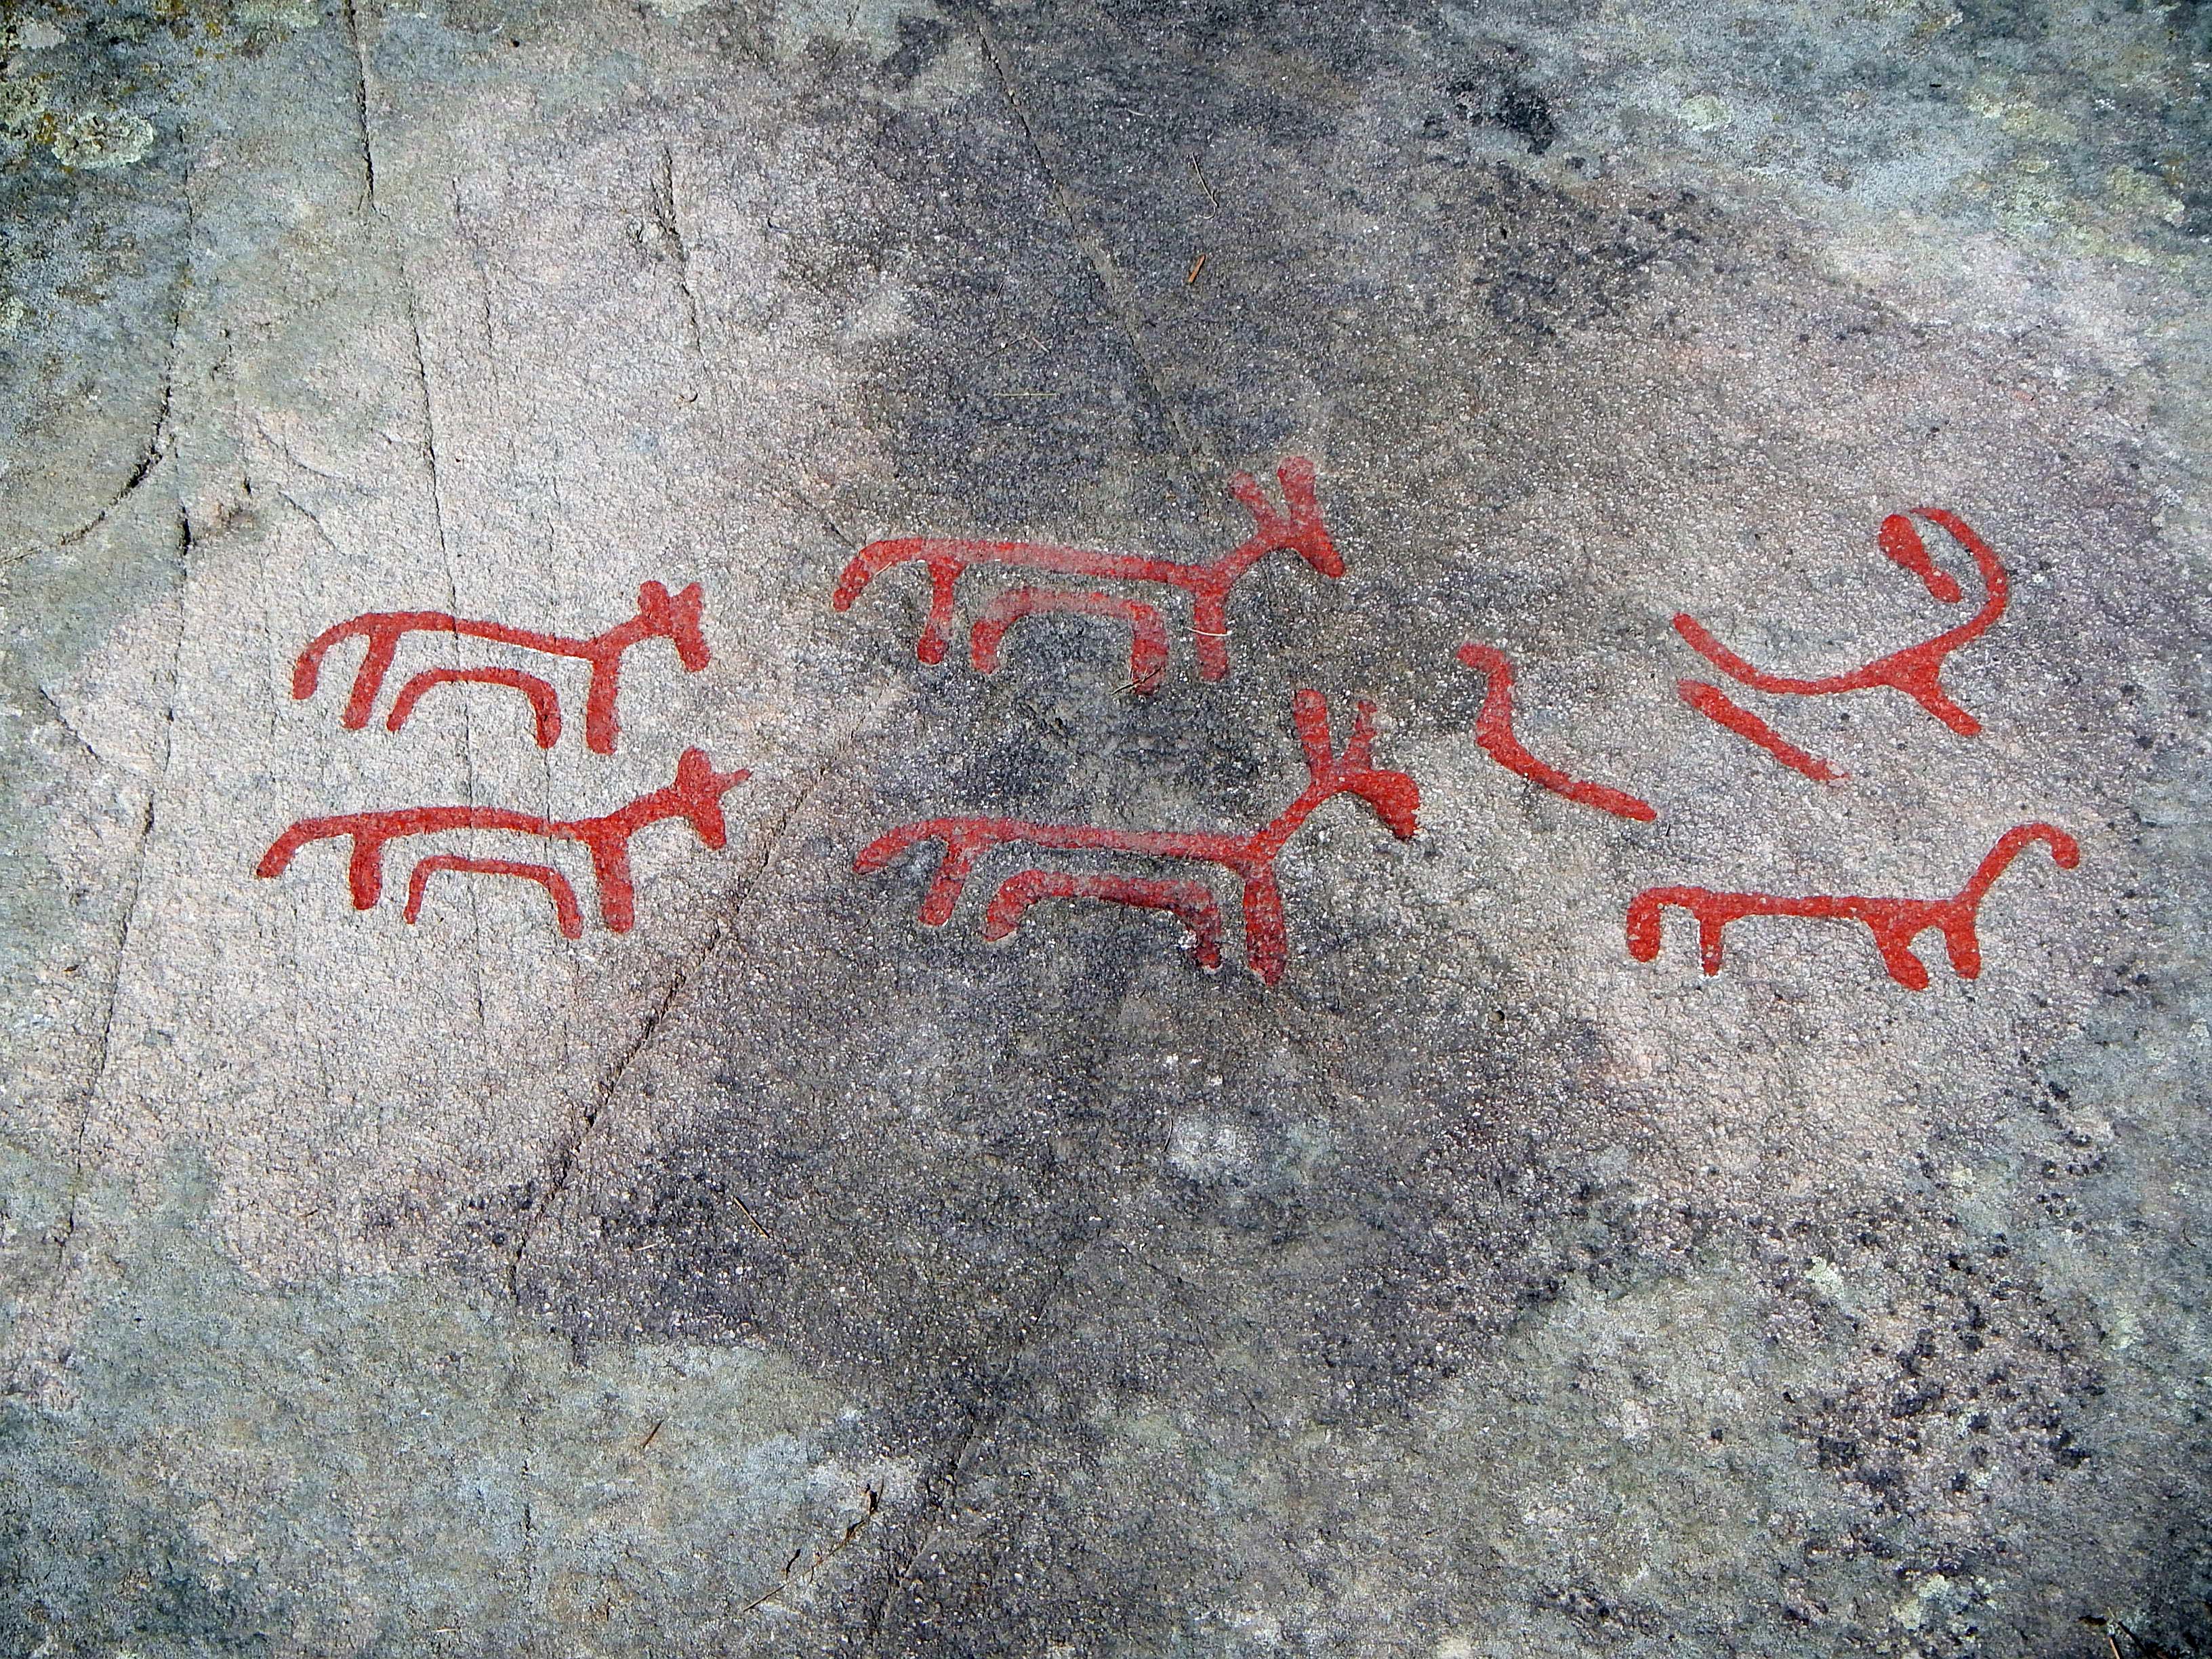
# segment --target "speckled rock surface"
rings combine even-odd
[[[2197,7],[997,3],[21,4],[0,12],[0,1652],[27,1655],[2083,1655],[2212,1652],[2212,1284],[2208,1284],[2206,619],[2212,29]],[[1331,549],[1260,558],[1211,630],[1173,586],[989,562],[961,575],[944,660],[917,661],[933,573],[900,562],[831,598],[864,545],[917,536],[1212,561],[1298,501],[1298,457]],[[1710,975],[1686,909],[1632,951],[1634,901],[1651,889],[1942,900],[2015,825],[2043,824],[1978,905],[1913,915],[1926,979],[1875,947],[1894,906],[1732,921]],[[409,634],[377,698],[343,720],[363,646],[334,645],[310,696],[295,660],[324,629],[394,611],[483,618],[528,635]],[[1773,676],[1817,680],[1965,627],[1941,677],[1800,696],[1693,650],[1698,627]],[[1026,868],[1206,884],[1223,960],[1202,965],[1200,892],[1008,910]],[[866,855],[901,824],[1002,819],[947,921],[922,924],[944,846]],[[371,896],[340,839],[264,859],[296,822],[432,806],[479,814],[399,824]],[[627,876],[568,833],[705,770],[747,776],[638,830]],[[1689,706],[1679,683],[1705,683],[1842,776],[1820,783]],[[639,614],[611,731],[586,720],[585,641]],[[1634,817],[1541,787],[1500,737],[1501,684],[1462,646],[1510,660],[1517,742]],[[1023,586],[1113,595],[1113,615],[1028,615],[975,657]],[[648,583],[699,587],[699,654],[679,656]],[[416,863],[430,854],[546,862],[535,879]],[[1132,657],[1133,599],[1158,611],[1167,665]],[[1189,838],[1074,847],[1053,824]]]

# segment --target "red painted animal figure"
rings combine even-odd
[[[1703,972],[1717,974],[1723,963],[1723,933],[1729,923],[1753,915],[1855,921],[1867,926],[1892,979],[1914,991],[1927,989],[1930,975],[1910,947],[1923,932],[1941,931],[1953,968],[1964,979],[1978,978],[1982,963],[1977,929],[1978,908],[1995,881],[2031,842],[2043,842],[2058,866],[2070,870],[2079,864],[2079,847],[2073,836],[2047,823],[2031,823],[2014,827],[2002,836],[1958,894],[1936,899],[1820,895],[1790,897],[1759,892],[1726,892],[1691,886],[1659,886],[1640,892],[1628,907],[1626,927],[1629,951],[1638,961],[1654,961],[1661,949],[1662,909],[1670,905],[1688,911],[1698,921]]]
[[[1472,643],[1462,646],[1455,655],[1463,665],[1486,676],[1486,696],[1474,727],[1478,745],[1492,759],[1511,771],[1581,805],[1635,821],[1651,823],[1658,814],[1648,802],[1611,787],[1575,778],[1533,756],[1518,740],[1513,728],[1515,672],[1510,659],[1496,647]]]
[[[2007,571],[1986,543],[1957,515],[1940,508],[1917,507],[1912,514],[1945,530],[1971,554],[1985,588],[1984,602],[1974,616],[1956,627],[1853,670],[1812,679],[1769,673],[1730,651],[1686,612],[1674,617],[1674,628],[1690,646],[1729,677],[1756,690],[1784,695],[1818,696],[1887,686],[1904,693],[1953,730],[1968,737],[1978,733],[1981,723],[1949,697],[1941,684],[1941,673],[1949,654],[1989,631],[2006,609],[2008,589]],[[1878,537],[1882,551],[1895,562],[1918,575],[1933,598],[1945,604],[1959,604],[1963,593],[1956,580],[1935,566],[1911,517],[1899,514],[1886,518]]]
[[[929,612],[915,648],[918,659],[930,665],[943,661],[955,621],[955,592],[961,573],[975,565],[996,564],[1107,580],[1162,584],[1183,589],[1191,595],[1195,657],[1202,679],[1220,680],[1229,670],[1227,603],[1236,584],[1254,565],[1275,550],[1294,552],[1324,577],[1341,577],[1345,564],[1323,525],[1316,497],[1315,466],[1304,458],[1291,458],[1277,469],[1287,510],[1269,504],[1252,475],[1238,472],[1231,478],[1230,489],[1255,518],[1255,531],[1244,542],[1211,562],[1193,563],[1044,544],[933,538],[902,538],[871,542],[846,565],[833,592],[833,608],[846,611],[876,576],[897,563],[921,562],[932,581]]]
[[[283,832],[264,854],[255,872],[262,878],[281,876],[302,845],[344,836],[353,842],[347,875],[355,907],[364,911],[375,906],[381,893],[383,848],[391,841],[459,830],[503,831],[581,844],[589,854],[599,890],[602,920],[611,932],[628,932],[635,923],[634,893],[629,856],[629,841],[639,830],[664,820],[687,819],[705,847],[719,850],[727,840],[721,797],[750,775],[744,769],[718,774],[703,751],[693,747],[681,756],[674,781],[602,816],[562,821],[490,806],[446,805],[366,811],[303,819]]]
[[[1249,966],[1266,984],[1278,982],[1287,961],[1287,935],[1275,864],[1284,845],[1320,805],[1346,792],[1362,798],[1398,838],[1415,834],[1420,792],[1411,775],[1372,765],[1375,706],[1362,701],[1342,751],[1333,750],[1328,709],[1320,692],[1304,689],[1295,695],[1292,714],[1310,779],[1304,791],[1270,823],[1246,835],[1170,830],[1130,830],[982,817],[933,818],[896,828],[864,848],[854,862],[859,873],[878,872],[921,842],[938,840],[945,849],[921,908],[920,921],[934,927],[949,921],[979,856],[1000,844],[1022,843],[1057,851],[1100,850],[1156,860],[1193,860],[1218,865],[1241,880]],[[1096,883],[1054,878],[1043,871],[1024,871],[1003,883],[987,915],[986,933],[996,938],[1011,930],[1036,896],[1089,897],[1181,910],[1192,922],[1204,951],[1206,908],[1190,890],[1198,884],[1106,878]]]
[[[590,665],[586,707],[586,743],[597,754],[612,753],[620,732],[617,709],[623,656],[632,646],[653,639],[668,639],[688,672],[706,668],[711,657],[702,631],[703,590],[696,581],[673,595],[658,580],[640,585],[637,614],[589,639],[580,639],[434,611],[368,612],[323,631],[302,651],[294,667],[293,696],[301,701],[314,696],[324,657],[341,641],[358,635],[367,642],[340,723],[350,731],[364,728],[402,639],[412,633],[446,633],[580,660]],[[529,696],[537,715],[539,745],[550,747],[560,730],[556,698],[549,681],[511,669],[426,670],[407,682],[386,724],[397,732],[419,698],[435,685],[457,681],[475,681],[510,685]]]
[[[403,919],[410,925],[417,922],[431,875],[442,872],[498,875],[532,880],[544,888],[554,907],[557,927],[563,935],[572,939],[581,937],[583,923],[572,884],[560,871],[548,865],[451,854],[428,855],[418,861],[410,876]]]

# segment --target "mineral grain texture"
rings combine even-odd
[[[2212,1331],[2206,635],[2212,469],[2212,26],[2198,5],[2018,3],[951,0],[9,0],[0,10],[0,1655],[90,1656],[2173,1656],[2212,1653]],[[1026,544],[1206,566],[1297,506],[1307,461],[1319,529],[1251,566],[1212,629],[1185,592],[1001,550],[953,577],[946,545]],[[943,838],[860,860],[887,832],[934,819],[1007,821],[941,925]],[[301,649],[336,623],[417,611],[371,697],[355,636],[295,681]],[[1862,902],[1955,896],[1946,927],[1918,935],[1919,990]],[[1795,692],[1959,628],[1939,674]],[[374,892],[344,815],[420,810],[383,850]],[[838,586],[864,546],[905,537],[939,549]],[[916,659],[936,579],[953,594],[941,662]],[[2039,823],[1994,885],[1967,883],[2008,830]]]

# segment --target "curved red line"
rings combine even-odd
[[[422,697],[438,684],[472,683],[501,685],[522,692],[532,705],[538,747],[551,748],[557,741],[562,726],[557,690],[544,678],[511,667],[487,666],[466,668],[431,668],[420,671],[404,684],[387,716],[387,729],[398,733]]]
[[[1089,899],[1142,908],[1170,910],[1177,915],[1195,937],[1195,956],[1203,967],[1218,969],[1221,962],[1222,921],[1218,904],[1211,890],[1200,882],[1106,874],[1079,874],[1031,869],[1006,878],[987,908],[981,928],[982,937],[994,940],[1009,936],[1020,924],[1029,908],[1041,901]]]
[[[1487,690],[1475,726],[1476,742],[1490,757],[1508,769],[1579,804],[1640,823],[1656,821],[1656,811],[1649,803],[1620,790],[1589,781],[1578,780],[1534,757],[1518,740],[1512,729],[1514,668],[1502,652],[1494,647],[1470,643],[1461,647],[1456,655],[1462,665],[1487,676]]]
[[[1971,554],[1984,584],[1986,599],[1976,615],[1958,626],[1851,670],[1815,678],[1771,674],[1729,650],[1692,616],[1679,612],[1673,620],[1675,630],[1691,647],[1732,678],[1757,690],[1779,695],[1819,696],[1887,686],[1911,698],[1933,716],[1963,736],[1977,735],[1980,722],[1950,699],[1941,685],[1941,672],[1949,654],[1987,632],[2002,615],[2008,599],[2008,576],[1995,553],[1963,520],[1942,508],[1915,507],[1911,512],[1945,530]],[[1923,547],[1917,560],[1886,520],[1881,542],[1885,555],[1921,576],[1938,599],[1955,597],[1957,584],[1927,562]]]
[[[1130,661],[1133,690],[1145,695],[1155,690],[1169,655],[1164,623],[1157,609],[1144,602],[1109,594],[1022,586],[1009,590],[992,600],[971,629],[971,662],[979,673],[996,672],[1000,645],[1013,623],[1026,616],[1041,613],[1067,613],[1126,621],[1132,628]]]
[[[432,854],[419,860],[410,875],[408,896],[403,914],[404,921],[412,924],[417,921],[430,875],[443,871],[501,875],[532,880],[544,887],[552,902],[560,932],[572,939],[581,936],[583,921],[573,887],[562,872],[549,866],[500,859],[455,854]]]

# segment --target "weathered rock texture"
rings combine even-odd
[[[2207,21],[2196,7],[1143,4],[435,1],[21,4],[4,12],[0,308],[6,351],[0,925],[7,1399],[0,1416],[0,1648],[9,1654],[2149,1655],[2212,1651],[2212,1290],[2206,1270],[2208,262]],[[990,854],[946,926],[917,925],[938,846],[857,874],[855,854],[896,825],[949,814],[1242,834],[1279,813],[1308,781],[1291,706],[1320,691],[1340,750],[1370,701],[1376,765],[1419,781],[1418,835],[1340,797],[1282,852],[1287,971],[1252,974],[1231,879],[1219,971],[1197,967],[1168,914],[1048,901],[993,942],[985,903],[1024,853]],[[1307,456],[1343,576],[1275,554],[1236,586],[1225,679],[1197,675],[1186,602],[1162,602],[1172,661],[1148,689],[1117,623],[1031,616],[976,673],[966,627],[1016,574],[971,572],[945,661],[916,662],[928,580],[901,564],[833,611],[840,570],[879,537],[1016,538],[1203,562],[1249,533],[1229,477]],[[381,903],[356,911],[338,842],[255,877],[279,832],[316,815],[453,804],[576,821],[667,785],[689,747],[733,771],[723,848],[678,819],[635,838],[636,927],[611,933],[576,846],[577,938],[534,883],[446,872],[402,912],[420,842],[386,853]],[[1710,977],[1680,910],[1650,963],[1626,949],[1629,902],[1650,886],[1940,897],[2009,829],[2036,821],[2078,839],[2078,868],[2030,848],[1980,908],[1981,976],[1899,985],[1854,921],[1740,921]],[[614,752],[586,743],[583,666],[436,632],[410,640],[363,730],[340,725],[358,644],[295,700],[294,659],[321,629],[366,611],[440,611],[585,639],[632,615],[645,582],[702,586],[704,667],[653,640],[625,655]],[[1984,592],[1962,546],[1923,523],[1954,607],[1881,553],[1885,515],[1922,505],[1960,514],[2009,574],[2004,615],[1944,667],[1971,737],[1892,690],[1778,697],[1729,681],[1669,627],[1683,611],[1762,667],[1827,675],[1962,622]],[[1485,753],[1468,642],[1506,653],[1527,748],[1651,805],[1639,823],[1546,793]],[[1684,706],[1677,680],[1707,679],[1850,777],[1818,786]],[[396,733],[385,714],[416,670],[492,664],[545,674],[567,720],[549,748],[513,685],[439,684]],[[1088,872],[1204,873],[1075,854],[1033,861]]]

